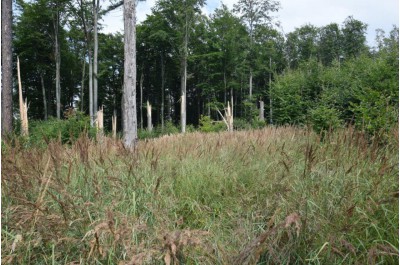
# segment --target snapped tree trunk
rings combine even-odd
[[[103,109],[102,107],[99,111],[98,110],[96,115],[97,117],[96,122],[96,126],[99,134],[102,134],[103,133],[104,125],[104,120]]]
[[[22,86],[20,74],[20,64],[18,56],[17,58],[17,74],[18,78],[19,96],[20,118],[21,118],[21,129],[22,135],[27,136],[29,135],[28,126],[27,108],[27,104],[26,99],[24,103],[22,92]]]
[[[259,120],[261,121],[265,121],[264,114],[264,101],[260,100],[259,116]]]
[[[152,130],[152,115],[151,110],[152,112],[151,108],[152,110],[150,103],[149,105],[149,101],[147,101],[147,128],[150,133]]]
[[[117,125],[117,117],[116,110],[114,110],[114,113],[112,117],[112,133],[114,141],[116,139]]]
[[[2,54],[1,59],[1,70],[2,74],[1,85],[1,125],[2,135],[4,135],[12,132],[13,128],[12,95],[13,84],[12,71],[13,67],[12,66],[12,0],[1,0],[1,50]]]
[[[124,91],[123,95],[124,99],[123,114],[123,143],[126,148],[132,149],[136,146],[137,138],[137,123],[136,100],[136,31],[135,27],[136,23],[136,0],[125,0],[124,3],[124,71]]]
[[[44,119],[47,120],[48,118],[47,107],[47,103],[45,87],[44,82],[43,73],[41,73],[40,76],[41,80],[42,92],[43,99],[44,113]]]

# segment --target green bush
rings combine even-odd
[[[319,106],[310,111],[310,120],[314,130],[318,133],[322,131],[326,131],[334,129],[341,127],[342,124],[340,118],[340,113],[336,109],[327,107],[325,106]]]
[[[75,141],[82,133],[87,132],[90,137],[95,137],[97,129],[90,127],[90,117],[87,116],[80,112],[75,112],[64,120],[57,119],[52,117],[46,121],[34,121],[30,122],[30,128],[29,143],[37,145],[41,145],[46,143],[46,141],[57,139],[60,139],[62,143],[71,143]]]
[[[202,132],[217,132],[224,131],[226,130],[226,126],[224,122],[222,121],[214,121],[208,116],[206,116],[202,115],[199,121],[199,130]]]
[[[254,129],[260,129],[266,126],[266,122],[265,121],[261,121],[257,118],[259,117],[254,118],[251,122],[251,127]]]
[[[251,122],[250,124],[247,120],[240,118],[234,118],[233,123],[234,129],[237,130],[248,130],[252,128]]]
[[[176,134],[180,132],[178,128],[170,121],[167,121],[165,124],[163,132],[163,134]]]

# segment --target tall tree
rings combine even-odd
[[[187,115],[186,111],[187,99],[187,73],[188,49],[190,34],[198,16],[201,12],[201,7],[205,5],[205,0],[185,0],[181,1],[175,0],[172,1],[162,0],[157,3],[155,10],[155,13],[160,13],[168,22],[173,32],[175,33],[175,38],[179,45],[177,50],[179,55],[180,60],[181,94],[181,132],[185,134]]]
[[[241,15],[241,19],[245,21],[248,28],[249,33],[250,37],[249,52],[250,55],[249,62],[250,67],[249,72],[249,95],[250,99],[252,98],[253,82],[254,54],[253,50],[254,36],[254,30],[258,25],[267,24],[271,23],[273,18],[270,13],[273,12],[278,11],[280,5],[278,1],[268,0],[239,0],[237,4],[234,6],[234,10]]]
[[[2,79],[1,90],[1,116],[2,134],[12,133],[12,122],[13,118],[12,109],[12,90],[13,86],[12,79],[12,0],[1,0],[1,16],[2,20],[1,27],[1,49],[2,53],[1,62]]]
[[[61,96],[60,75],[60,67],[61,61],[60,48],[59,39],[60,17],[60,8],[59,3],[57,0],[55,3],[55,7],[53,23],[54,31],[54,42],[55,44],[54,51],[56,66],[56,108],[57,118],[60,119],[61,115],[60,116],[61,108]]]
[[[314,25],[308,24],[295,29],[294,31],[287,34],[286,48],[286,52],[288,60],[289,65],[292,67],[297,67],[300,63],[308,60],[312,58],[316,58],[318,56],[317,49],[318,30]]]
[[[136,98],[136,28],[135,30],[136,22],[136,0],[125,0],[124,4],[124,77],[123,106],[123,142],[126,148],[134,148],[137,140],[137,121]]]
[[[344,21],[342,29],[343,39],[343,45],[344,55],[346,58],[355,57],[367,51],[368,49],[366,45],[366,36],[367,24],[355,19],[351,16]]]
[[[93,109],[94,119],[96,119],[98,108],[98,19],[100,7],[100,0],[93,0],[93,34],[94,47],[93,62]]]
[[[342,39],[342,35],[338,24],[332,23],[319,29],[319,40],[318,44],[319,56],[322,63],[327,66],[331,64],[335,60],[339,60],[342,55],[341,47]]]

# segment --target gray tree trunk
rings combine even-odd
[[[261,121],[265,121],[264,114],[264,101],[260,100],[260,104],[259,115],[259,120]]]
[[[47,104],[46,94],[44,82],[43,75],[43,73],[41,73],[40,76],[41,80],[42,92],[43,97],[44,111],[44,119],[46,120],[48,119]]]
[[[273,122],[273,109],[272,102],[273,104],[272,97],[272,88],[271,90],[272,80],[271,74],[272,68],[272,60],[270,57],[270,66],[269,83],[269,106],[270,116],[269,114],[270,118],[270,123],[272,126]]]
[[[164,97],[165,91],[165,72],[164,57],[162,53],[161,58],[161,126],[163,131],[164,129],[164,109],[165,95]]]
[[[253,79],[253,74],[251,69],[250,73],[249,82],[249,98],[252,99],[252,95]]]
[[[144,76],[143,71],[142,69],[142,73],[140,77],[140,85],[139,83],[140,87],[140,117],[141,129],[143,129],[143,84]]]
[[[183,43],[184,44],[183,51],[183,57],[181,61],[181,132],[185,134],[186,128],[186,96],[187,74],[187,67],[188,45],[188,18],[186,13],[185,31]]]
[[[81,90],[81,112],[83,112],[84,108],[84,91],[85,77],[85,73],[86,63],[85,59],[83,60],[82,73]]]
[[[13,66],[12,63],[12,0],[1,0],[1,50],[2,54],[1,59],[1,69],[2,73],[1,86],[1,127],[2,135],[4,135],[12,132],[13,128],[12,126],[13,121],[12,102],[13,102],[12,97],[13,82],[12,73]]]
[[[123,114],[123,142],[125,147],[131,149],[136,146],[137,138],[137,122],[136,99],[136,27],[135,29],[136,21],[136,0],[125,0],[124,3],[124,71],[124,91],[123,95],[124,99]]]
[[[56,10],[56,19],[54,23],[54,30],[55,37],[54,35],[55,41],[55,50],[56,70],[56,108],[57,118],[60,119],[61,117],[61,97],[60,76],[60,69],[61,59],[60,55],[59,34],[59,12],[60,11]]]
[[[147,103],[147,128],[149,132],[152,132],[152,108],[148,100]]]
[[[93,114],[95,115],[93,119],[95,120],[97,115],[98,107],[98,18],[99,4],[99,0],[93,0],[93,11],[94,19],[93,23],[94,35],[94,45],[93,66]]]
[[[92,52],[90,48],[90,45],[88,45],[88,51],[89,69],[89,107],[90,123],[92,128],[94,125],[94,117],[93,98],[93,69],[92,56]]]
[[[186,83],[187,65],[186,58],[184,58],[181,63],[181,132],[184,133],[185,133],[186,129]]]

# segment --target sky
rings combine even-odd
[[[399,0],[295,0],[280,0],[281,6],[280,10],[274,13],[275,20],[279,21],[281,25],[280,31],[286,34],[308,23],[318,27],[324,26],[331,23],[338,23],[340,26],[348,16],[352,16],[368,25],[367,36],[367,42],[370,47],[375,46],[375,30],[379,28],[384,30],[388,34],[394,25],[399,26]],[[110,33],[119,31],[123,33],[123,21],[122,8],[119,8],[106,16],[103,21],[104,28],[101,32]],[[203,13],[209,15],[223,3],[231,9],[238,0],[207,0],[207,5],[203,9]],[[151,9],[155,4],[156,0],[147,0],[144,2],[139,2],[137,9],[137,19],[139,23],[145,19],[147,14],[151,14]]]

